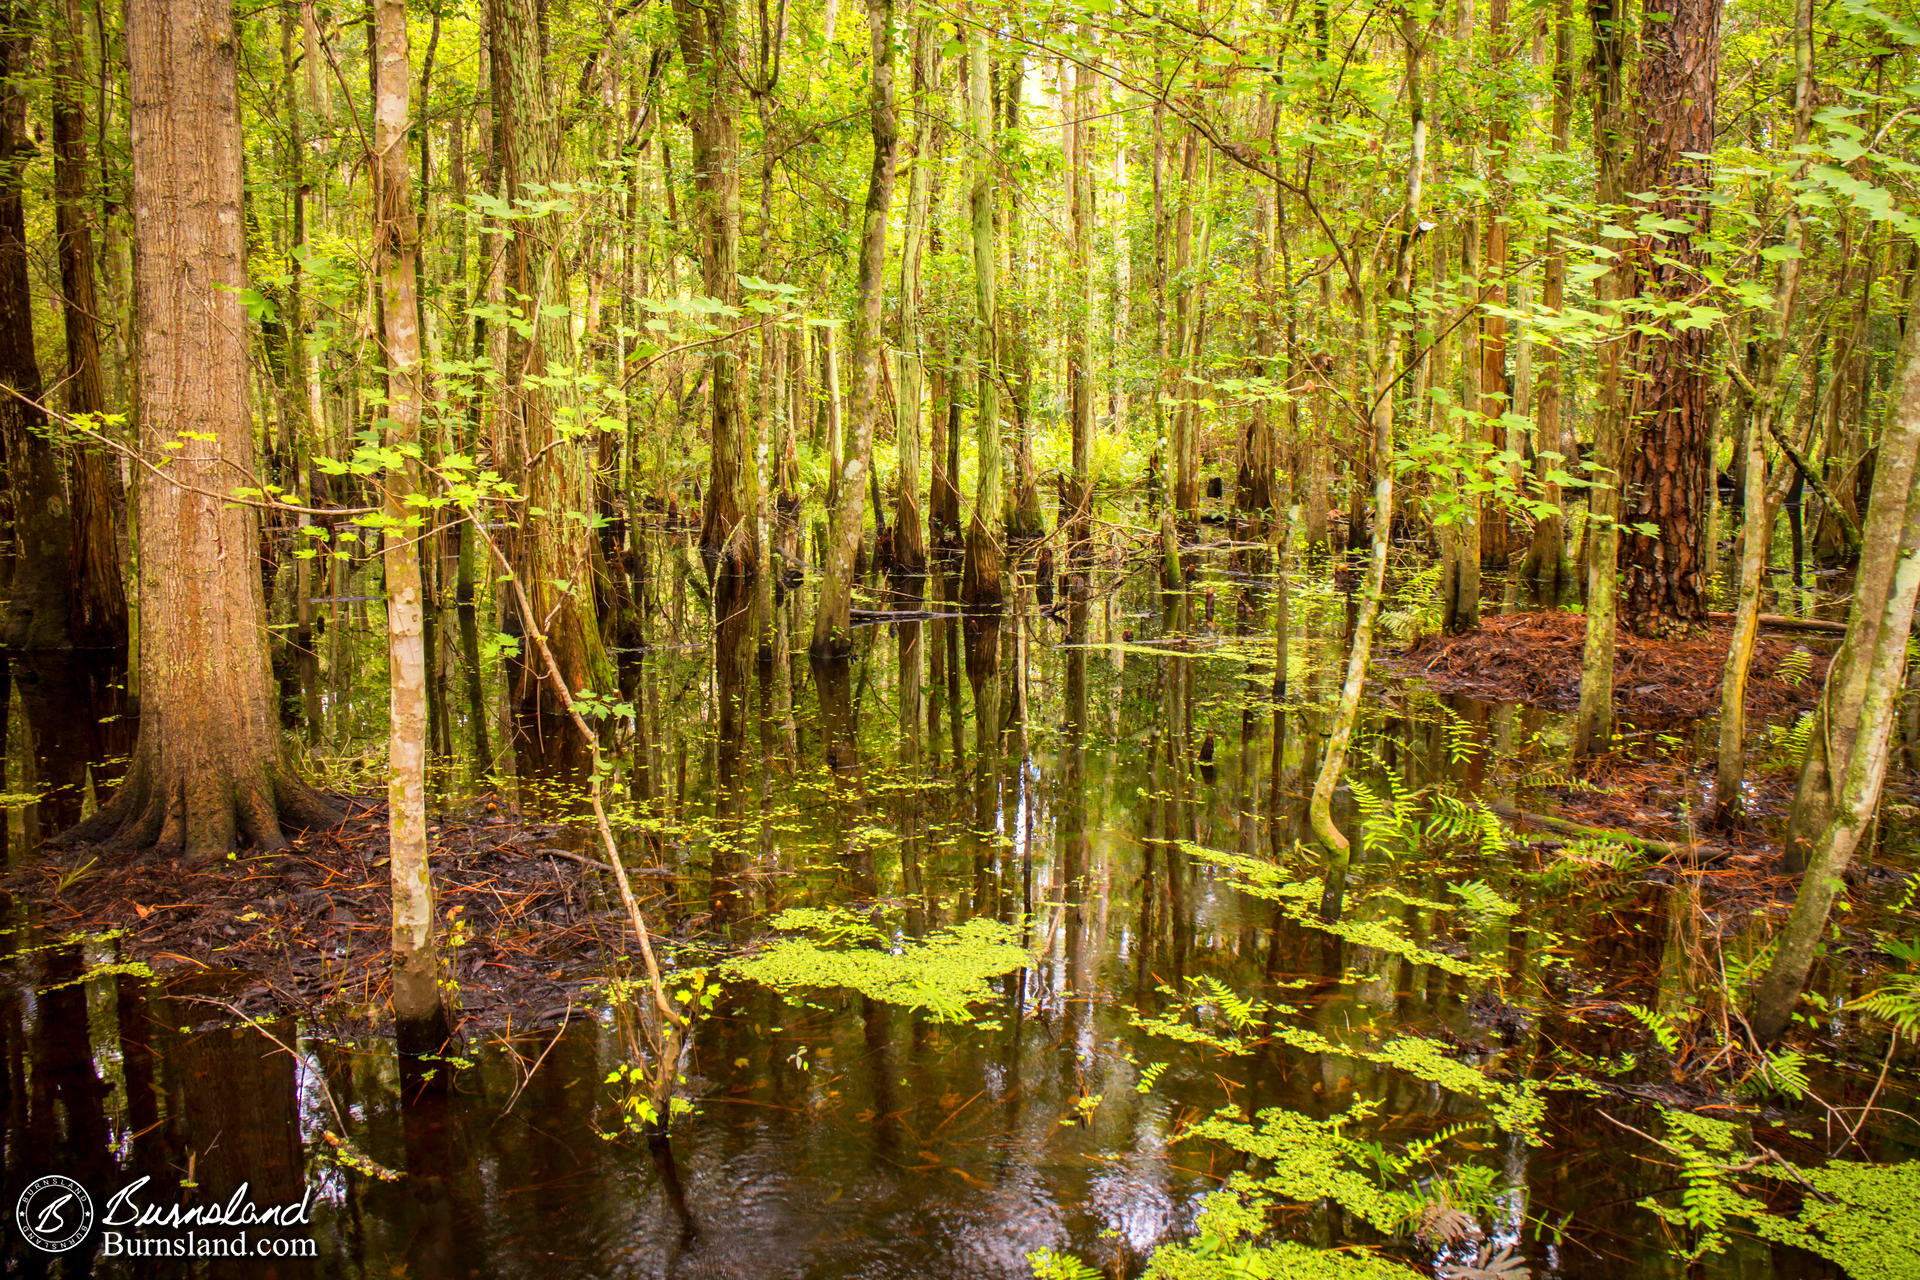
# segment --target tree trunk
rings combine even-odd
[[[25,125],[26,94],[14,85],[33,74],[29,18],[18,3],[0,3],[0,82],[8,86],[0,94],[0,452],[10,490],[15,551],[11,585],[0,623],[0,643],[21,650],[64,649],[73,643],[68,624],[72,611],[69,570],[70,512],[40,401],[44,391],[36,356],[24,203],[24,172],[35,148]]]
[[[1539,586],[1555,592],[1571,578],[1566,555],[1565,497],[1561,485],[1551,478],[1553,472],[1571,472],[1572,452],[1564,439],[1563,416],[1568,373],[1557,335],[1544,346],[1537,415],[1536,473],[1541,482],[1542,498],[1554,508],[1536,523],[1522,575]],[[1554,11],[1552,81],[1552,150],[1563,155],[1569,147],[1573,88],[1571,1],[1557,0]],[[1548,315],[1558,316],[1565,303],[1566,254],[1557,231],[1547,231],[1543,306]]]
[[[141,448],[147,459],[167,462],[139,485],[141,726],[126,777],[112,801],[65,838],[158,848],[194,860],[218,857],[244,839],[269,850],[283,846],[283,830],[337,822],[338,811],[296,777],[281,735],[269,670],[264,596],[257,567],[258,527],[255,512],[224,497],[238,483],[257,485],[248,378],[239,114],[236,37],[230,0],[129,0],[127,30],[132,121]]]
[[[546,315],[544,309],[566,303],[562,219],[558,213],[515,219],[504,257],[505,280],[524,322],[508,331],[499,416],[511,472],[522,486],[528,503],[511,546],[514,573],[524,582],[570,690],[614,688],[613,669],[599,627],[589,519],[595,507],[591,448],[567,390],[549,383],[549,368],[571,366],[573,342],[569,317]],[[560,180],[561,139],[544,60],[536,0],[489,0],[493,104],[500,142],[501,185],[509,202],[535,200],[534,189]],[[553,707],[553,695],[529,664],[520,699]]]
[[[939,49],[934,22],[923,17],[914,27],[911,71],[916,115],[900,275],[900,355],[898,359],[898,404],[895,423],[898,472],[896,483],[893,559],[895,571],[915,576],[926,568],[926,544],[920,500],[922,435],[926,417],[926,336],[921,310],[921,273],[930,212],[934,169],[938,163],[943,132],[933,110],[937,105],[931,88],[938,78]]]
[[[1669,316],[1634,331],[1626,357],[1632,371],[1631,420],[1638,432],[1638,446],[1629,451],[1622,555],[1625,571],[1622,617],[1636,633],[1647,636],[1679,634],[1706,621],[1705,526],[1711,476],[1708,361],[1714,337],[1710,326],[1681,327]],[[1635,245],[1641,293],[1666,304],[1687,301],[1701,288],[1711,224],[1711,170],[1701,156],[1714,150],[1722,0],[1656,0],[1645,12],[1639,94],[1641,115],[1633,185],[1652,199],[1635,203],[1638,210],[1690,226]],[[1633,526],[1654,525],[1658,533],[1650,537]]]
[[[689,119],[700,231],[703,293],[730,306],[738,304],[739,144],[735,102],[739,74],[735,64],[738,37],[735,0],[672,0],[689,92]],[[745,410],[745,377],[737,338],[713,347],[711,370],[711,457],[699,544],[714,574],[750,577],[757,571],[746,513],[750,508],[749,426]]]
[[[390,708],[388,814],[391,891],[392,1001],[402,1053],[437,1053],[449,1035],[434,937],[433,889],[429,865],[425,780],[427,693],[420,545],[421,515],[407,500],[420,489],[420,462],[407,456],[385,476],[383,567],[387,600]],[[416,271],[418,240],[406,146],[410,97],[409,44],[404,0],[378,0],[375,10],[377,43],[374,130],[375,260],[379,271],[388,389],[388,446],[398,452],[419,448],[423,381]]]
[[[1325,751],[1309,801],[1309,819],[1314,834],[1327,852],[1321,916],[1331,921],[1342,909],[1351,842],[1334,825],[1330,803],[1342,775],[1371,656],[1372,636],[1384,592],[1394,481],[1394,389],[1399,379],[1402,329],[1393,316],[1410,299],[1414,249],[1421,217],[1427,134],[1420,64],[1424,51],[1416,19],[1407,12],[1400,23],[1405,57],[1405,94],[1411,122],[1411,140],[1397,248],[1387,294],[1388,316],[1360,295],[1362,335],[1374,363],[1371,413],[1375,535],[1342,688],[1329,728]]]
[[[868,0],[871,67],[869,105],[873,149],[861,238],[857,303],[851,328],[853,435],[831,520],[818,609],[810,649],[815,656],[842,656],[851,651],[850,607],[856,556],[861,545],[867,472],[871,467],[879,369],[884,343],[881,326],[887,229],[895,177],[895,160],[898,136],[893,77],[893,0]]]
[[[1612,736],[1612,682],[1616,627],[1617,564],[1620,456],[1625,432],[1619,394],[1619,342],[1608,342],[1602,352],[1595,421],[1594,470],[1590,477],[1587,549],[1586,625],[1581,667],[1580,696],[1575,725],[1575,753],[1582,756],[1606,751]],[[1593,37],[1596,186],[1603,217],[1610,217],[1624,195],[1622,156],[1624,120],[1622,97],[1626,29],[1621,0],[1594,0],[1590,7]],[[1594,283],[1600,301],[1620,303],[1631,297],[1635,288],[1629,273],[1617,266]]]
[[[1778,940],[1774,960],[1758,990],[1750,1023],[1761,1044],[1777,1041],[1790,1020],[1851,859],[1876,812],[1886,768],[1920,578],[1920,488],[1913,485],[1914,459],[1920,452],[1920,325],[1909,315],[1897,410],[1884,438],[1867,516],[1861,572],[1856,584],[1846,638],[1829,671],[1806,764],[1819,761],[1823,778],[1817,810],[1796,800],[1795,826],[1805,834],[1806,871],[1792,912]],[[1838,739],[1841,725],[1849,730],[1844,743]]]
[[[64,0],[54,23],[56,66],[52,86],[56,216],[67,361],[68,412],[77,419],[104,413],[107,407],[96,320],[99,311],[87,203],[83,38],[86,18],[77,0]],[[125,646],[127,639],[127,606],[120,573],[116,533],[117,475],[101,449],[75,443],[67,476],[72,503],[68,557],[71,572],[69,633],[76,646]]]
[[[994,229],[994,191],[997,181],[985,30],[977,26],[970,32],[968,46],[968,114],[972,143],[971,236],[975,275],[976,315],[974,348],[976,383],[976,431],[979,473],[974,511],[968,527],[960,597],[970,608],[998,608],[1003,600],[1001,557],[1003,517],[996,320],[996,251]]]
[[[1075,556],[1087,555],[1091,526],[1093,458],[1095,436],[1094,403],[1093,171],[1096,161],[1092,103],[1092,75],[1083,64],[1075,62],[1073,96],[1064,109],[1070,120],[1067,131],[1070,150],[1068,174],[1072,246],[1071,266],[1073,294],[1067,305],[1071,347],[1068,360],[1072,482],[1069,548]],[[1082,22],[1083,36],[1092,39],[1091,23]],[[1116,253],[1126,254],[1123,240]]]
[[[1723,669],[1713,819],[1716,826],[1729,827],[1744,809],[1745,698],[1763,594],[1768,534],[1795,467],[1785,450],[1770,473],[1763,453],[1767,438],[1776,428],[1781,406],[1780,370],[1797,297],[1806,229],[1797,204],[1789,201],[1782,243],[1787,252],[1781,257],[1770,322],[1759,352],[1754,393],[1738,444],[1743,488],[1743,519],[1737,605]],[[1812,0],[1796,0],[1794,40],[1796,61],[1794,147],[1803,146],[1810,136],[1813,112]]]

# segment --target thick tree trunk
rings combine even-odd
[[[107,407],[96,320],[99,310],[87,200],[83,42],[86,18],[77,0],[64,0],[55,23],[56,68],[52,87],[56,217],[67,362],[68,413],[78,418],[104,413]],[[120,573],[116,533],[119,481],[105,454],[94,447],[75,444],[67,473],[72,501],[68,558],[71,573],[69,633],[75,644],[85,646],[124,646],[127,640],[127,605]]]
[[[851,331],[853,437],[841,479],[840,492],[832,511],[818,610],[809,651],[818,656],[842,656],[851,651],[850,607],[856,557],[861,544],[868,471],[871,467],[880,360],[884,345],[881,323],[887,230],[894,183],[898,133],[893,78],[893,0],[868,0],[871,67],[869,105],[873,149],[861,239],[857,301]]]
[[[570,366],[573,344],[569,318],[543,313],[567,299],[560,214],[515,220],[504,258],[505,283],[518,301],[525,324],[508,332],[499,419],[510,468],[526,494],[526,508],[510,545],[514,572],[525,584],[570,690],[614,688],[613,668],[599,628],[590,517],[594,510],[593,454],[578,415],[569,412],[567,391],[546,383],[549,368]],[[555,104],[546,73],[536,0],[489,0],[493,104],[500,142],[501,183],[508,201],[534,200],[534,189],[560,180],[560,141]],[[533,672],[520,690],[522,700],[552,707],[553,694]]]
[[[449,1034],[434,934],[434,895],[429,864],[425,788],[428,703],[420,555],[421,518],[406,500],[420,488],[420,463],[409,456],[385,476],[384,580],[387,599],[390,709],[388,815],[391,892],[392,1000],[401,1052],[437,1052]],[[404,0],[378,0],[375,10],[377,40],[374,133],[375,254],[380,280],[388,387],[389,446],[402,452],[419,446],[424,381],[416,274],[418,235],[406,149],[410,97],[409,44]]]
[[[702,288],[706,295],[731,306],[738,303],[739,143],[735,103],[739,74],[735,64],[738,37],[735,0],[674,0],[673,9],[688,82],[690,127],[701,246]],[[711,423],[709,480],[703,509],[700,545],[714,574],[750,577],[758,570],[745,513],[751,509],[749,426],[745,409],[745,375],[737,339],[713,348],[711,371]]]
[[[1660,318],[1632,334],[1627,358],[1632,377],[1630,418],[1639,442],[1628,454],[1622,558],[1625,567],[1622,618],[1636,633],[1647,636],[1677,634],[1705,622],[1708,608],[1705,541],[1711,475],[1708,364],[1713,338],[1711,326],[1682,327],[1670,318]],[[1656,0],[1646,8],[1639,84],[1640,120],[1633,188],[1652,197],[1635,205],[1640,211],[1687,224],[1690,230],[1667,232],[1635,246],[1641,293],[1666,304],[1686,301],[1702,287],[1711,222],[1711,172],[1702,156],[1714,149],[1722,0]],[[1653,537],[1635,529],[1643,523],[1658,529]]]
[[[264,598],[257,565],[258,527],[254,510],[225,498],[237,484],[257,484],[247,376],[247,326],[240,296],[245,285],[236,32],[229,0],[130,0],[128,16],[138,327],[141,450],[166,465],[139,485],[141,726],[126,778],[112,800],[66,839],[158,848],[195,860],[220,856],[244,839],[266,849],[283,845],[282,829],[331,824],[338,811],[296,777],[281,735],[268,664]]]

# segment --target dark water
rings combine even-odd
[[[1202,849],[1279,862],[1294,881],[1320,874],[1317,853],[1297,844],[1350,604],[1324,573],[1295,580],[1285,699],[1276,702],[1271,587],[1259,563],[1219,556],[1181,598],[1113,569],[1042,610],[1029,585],[1003,623],[961,621],[935,581],[917,605],[932,618],[865,626],[850,664],[811,669],[804,655],[806,601],[785,597],[765,625],[748,602],[714,632],[699,586],[660,556],[650,583],[655,628],[622,668],[636,714],[618,730],[624,820],[653,823],[674,888],[649,905],[663,933],[717,948],[751,941],[781,907],[853,905],[904,940],[979,915],[1011,922],[1039,957],[961,1025],[834,991],[792,997],[734,983],[694,1039],[686,1093],[696,1105],[664,1145],[620,1134],[607,1078],[624,1053],[607,1009],[591,1005],[562,1027],[476,1031],[436,1087],[403,1080],[389,1045],[356,1034],[353,1013],[243,1027],[197,999],[223,990],[219,974],[167,987],[113,968],[115,939],[79,940],[35,903],[14,902],[0,999],[6,1198],[48,1171],[107,1189],[148,1174],[161,1204],[185,1181],[216,1201],[245,1181],[259,1204],[313,1197],[313,1259],[191,1263],[99,1257],[98,1237],[55,1263],[6,1232],[7,1268],[20,1274],[453,1276],[1020,1277],[1038,1247],[1068,1249],[1113,1274],[1138,1274],[1154,1245],[1189,1234],[1200,1199],[1247,1158],[1182,1132],[1217,1110],[1282,1107],[1322,1119],[1374,1101],[1364,1134],[1397,1149],[1457,1125],[1421,1178],[1484,1166],[1496,1189],[1478,1224],[1544,1276],[1835,1275],[1817,1258],[1743,1238],[1690,1271],[1642,1200],[1679,1182],[1659,1151],[1615,1125],[1656,1126],[1648,1099],[1672,1081],[1644,1029],[1603,1012],[1622,999],[1677,1013],[1751,946],[1686,876],[1581,870],[1555,879],[1526,874],[1533,858],[1452,838],[1393,853],[1356,848],[1345,921],[1380,921],[1448,965],[1340,939],[1239,891]],[[1386,681],[1370,701],[1353,768],[1370,786],[1526,801],[1565,776],[1565,723],[1526,708],[1439,698]],[[13,663],[9,688],[7,856],[16,864],[107,789],[133,734],[121,681],[105,664]],[[447,807],[493,800],[551,814],[570,807],[566,741],[515,723],[489,619],[447,610],[438,624],[437,782]],[[1243,1054],[1152,1034],[1142,1017],[1220,1027],[1204,983],[1288,1006],[1276,1019],[1362,1053],[1409,1034],[1504,1079],[1569,1079],[1583,1062],[1634,1052],[1643,1062],[1600,1093],[1549,1092],[1535,1138],[1501,1128],[1482,1101],[1361,1055],[1303,1051],[1253,1030]],[[337,779],[376,786],[385,674],[367,601],[322,605],[335,623],[280,669],[290,729]],[[1280,1229],[1317,1246],[1387,1243],[1335,1204],[1288,1209]],[[1769,1112],[1783,1154],[1809,1164],[1840,1148],[1825,1111]],[[1859,1135],[1873,1159],[1912,1159],[1920,1133],[1910,1116],[1887,1114]],[[1863,1102],[1876,1065],[1815,1067],[1819,1094],[1834,1108]],[[1431,909],[1470,881],[1517,907],[1511,914]],[[1836,1006],[1871,985],[1871,974],[1834,962],[1815,981]],[[1446,1255],[1401,1242],[1393,1252],[1430,1273]],[[1844,1060],[1851,1026],[1837,1017],[1826,1049]],[[1387,619],[1390,631],[1419,624],[1413,596]]]

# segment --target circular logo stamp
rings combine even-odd
[[[24,1189],[16,1202],[15,1224],[28,1242],[44,1253],[61,1253],[70,1250],[84,1240],[94,1221],[93,1207],[88,1193],[76,1180],[60,1175],[48,1175],[35,1180]]]

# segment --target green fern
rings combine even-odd
[[[1855,1009],[1889,1022],[1896,1034],[1912,1039],[1920,1037],[1920,974],[1892,975],[1886,984],[1855,1003]]]
[[[1796,1052],[1775,1053],[1764,1060],[1735,1086],[1736,1096],[1753,1099],[1781,1095],[1796,1100],[1804,1098],[1812,1086],[1805,1068],[1806,1056]]]
[[[1789,686],[1797,689],[1812,671],[1813,654],[1803,646],[1797,646],[1777,666],[1775,672],[1776,677]]]
[[[1637,1004],[1623,1002],[1621,1008],[1646,1027],[1669,1056],[1677,1056],[1681,1048],[1680,1030],[1671,1018],[1664,1014]]]
[[[1476,880],[1461,884],[1449,885],[1449,891],[1461,898],[1468,908],[1486,915],[1511,916],[1518,913],[1519,907],[1505,899],[1483,881]]]

